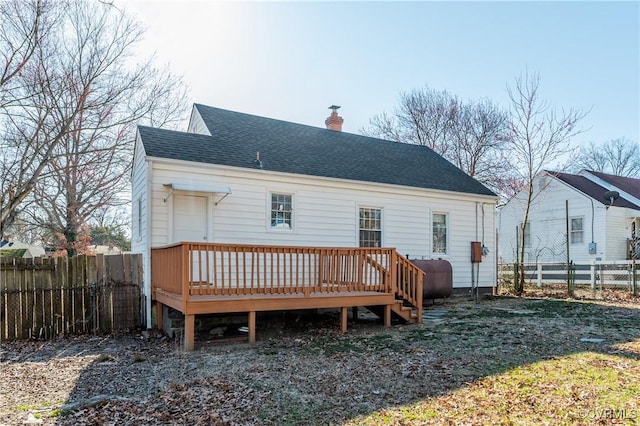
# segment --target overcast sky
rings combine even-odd
[[[588,130],[573,141],[577,144],[593,141],[599,143],[623,136],[638,142],[640,131],[640,2],[374,2],[254,3],[163,1],[128,1],[124,7],[139,18],[147,28],[144,50],[156,52],[161,62],[169,62],[173,71],[183,76],[190,87],[192,102],[305,124],[323,127],[331,104],[342,105],[343,131],[358,133],[374,114],[394,109],[401,92],[428,85],[434,89],[444,89],[464,99],[490,98],[502,106],[508,106],[506,86],[525,70],[540,72],[542,96],[558,109],[572,107],[592,110],[582,124]]]

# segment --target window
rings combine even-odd
[[[531,247],[531,237],[530,222],[526,222],[526,224],[524,227],[523,233],[524,243],[524,247]]]
[[[381,234],[381,209],[369,208],[359,208],[359,247],[382,247]]]
[[[432,252],[435,254],[447,254],[447,215],[442,213],[434,213],[432,220],[432,231],[433,239]]]
[[[137,202],[137,236],[140,240],[142,237],[142,199],[138,197]]]
[[[583,217],[575,217],[570,219],[570,240],[571,244],[581,244],[584,242]]]
[[[279,194],[273,193],[271,196],[271,208],[270,223],[271,228],[287,229],[291,229],[293,224],[292,221],[292,195],[288,194]]]

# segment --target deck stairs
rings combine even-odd
[[[418,314],[416,308],[411,306],[407,306],[403,300],[397,300],[391,307],[392,318],[398,319],[408,324],[414,324],[419,322]],[[384,306],[366,306],[367,309],[379,317],[384,319]]]
[[[393,315],[402,319],[407,323],[418,323],[418,317],[417,308],[410,306],[406,306],[403,300],[397,300],[396,303],[391,306],[391,310]]]
[[[422,297],[417,298],[409,296],[411,292],[406,290],[412,287],[415,288],[415,273],[410,272],[418,270],[421,274],[423,272],[417,268],[404,257],[398,255],[397,262],[397,282],[395,296],[395,302],[390,307],[392,317],[399,319],[406,323],[412,324],[421,322],[420,313],[422,302]],[[366,306],[366,308],[378,316],[384,318],[385,306]],[[418,292],[422,291],[421,285]]]

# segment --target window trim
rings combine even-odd
[[[374,210],[378,210],[380,213],[380,230],[379,228],[380,237],[379,246],[372,248],[377,248],[384,247],[384,210],[381,206],[363,205],[356,205],[356,243],[357,247],[372,247],[370,246],[365,246],[361,245],[360,233],[363,230],[375,231],[375,229],[365,229],[360,227],[360,213],[362,209]]]
[[[143,236],[142,233],[142,197],[138,197],[137,200],[137,235],[138,241],[141,241]]]
[[[271,190],[267,192],[266,203],[267,203],[266,214],[266,228],[268,232],[274,232],[278,233],[282,232],[289,233],[295,232],[297,221],[296,195],[294,192],[288,191]],[[287,196],[291,197],[291,212],[290,217],[291,223],[289,228],[283,227],[272,226],[271,216],[272,218],[272,199],[273,195]]]
[[[585,234],[584,223],[584,216],[574,216],[569,218],[569,224],[570,222],[569,231],[569,240],[571,245],[580,245],[584,244],[585,240],[584,238]],[[581,241],[577,242],[574,242],[574,236],[578,231],[573,230],[573,223],[574,219],[580,219],[581,227],[579,231],[581,236]]]
[[[430,224],[431,238],[431,252],[432,256],[441,257],[448,256],[450,253],[450,213],[445,211],[432,211],[431,216]],[[445,249],[444,253],[435,251],[435,246],[434,219],[434,215],[443,215],[445,218]]]

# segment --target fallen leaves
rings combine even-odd
[[[348,334],[338,334],[339,316],[306,317],[291,323],[284,321],[258,322],[258,343],[199,343],[195,352],[183,353],[179,343],[151,336],[124,335],[103,337],[81,337],[48,342],[16,342],[3,344],[0,350],[0,424],[20,424],[29,419],[61,425],[206,424],[218,425],[309,424],[595,424],[593,417],[617,408],[635,412],[640,380],[640,331],[637,326],[640,308],[631,304],[616,305],[562,301],[499,298],[477,304],[458,300],[439,307],[437,318],[419,325],[384,328],[377,322],[363,321],[349,324]],[[604,337],[604,342],[579,341],[585,337]]]

